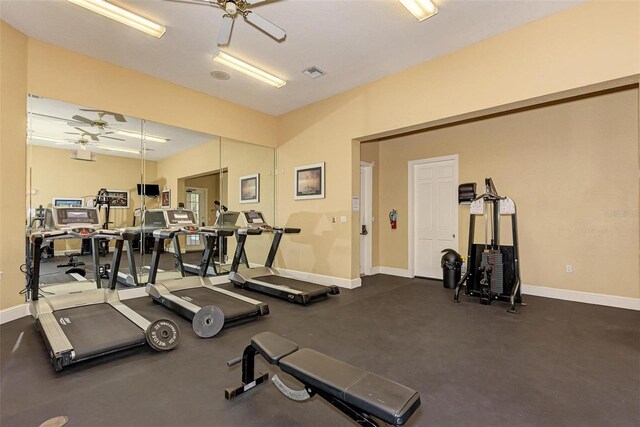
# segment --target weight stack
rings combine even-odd
[[[504,292],[504,266],[502,253],[498,250],[493,249],[482,252],[482,257],[481,266],[486,268],[491,267],[491,277],[490,285],[492,294],[502,295]]]

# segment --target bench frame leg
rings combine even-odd
[[[249,345],[244,350],[242,358],[242,385],[236,388],[230,388],[225,390],[225,399],[230,400],[252,389],[258,385],[264,382],[268,379],[268,373],[260,373],[256,379],[255,376],[255,356],[257,352],[253,346]]]

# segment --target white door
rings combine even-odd
[[[416,276],[442,279],[442,269],[440,265],[441,251],[448,248],[458,250],[457,235],[458,231],[457,208],[457,158],[437,161],[427,159],[420,161],[410,162],[410,174],[413,179],[412,207],[413,233],[413,251],[413,274]]]
[[[372,253],[372,223],[373,219],[372,214],[372,166],[374,165],[362,162],[360,172],[361,179],[360,194],[360,198],[358,202],[360,211],[360,276],[371,275]]]
[[[203,188],[195,188],[189,187],[185,189],[185,208],[193,211],[196,219],[196,224],[201,225],[204,219],[206,222],[207,214],[207,189]],[[193,247],[198,247],[203,246],[199,235],[190,235],[186,237],[186,246],[189,246],[188,250],[197,249]]]

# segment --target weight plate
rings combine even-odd
[[[180,340],[180,330],[176,323],[167,319],[161,319],[152,323],[149,327],[146,332],[147,343],[156,351],[168,351],[174,349],[178,344]]]
[[[192,326],[195,333],[202,338],[209,338],[215,336],[224,327],[224,313],[218,306],[209,305],[201,308],[195,315],[192,322]]]

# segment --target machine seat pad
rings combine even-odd
[[[303,348],[280,359],[279,365],[281,369],[311,387],[329,394],[357,408],[367,414],[378,418],[389,424],[396,425],[403,425],[417,408],[420,404],[419,395],[416,391],[390,380],[330,357],[326,355],[310,349]]]
[[[287,339],[270,332],[262,332],[252,337],[251,344],[270,364],[277,364],[280,359],[298,350],[299,346],[295,343]]]

